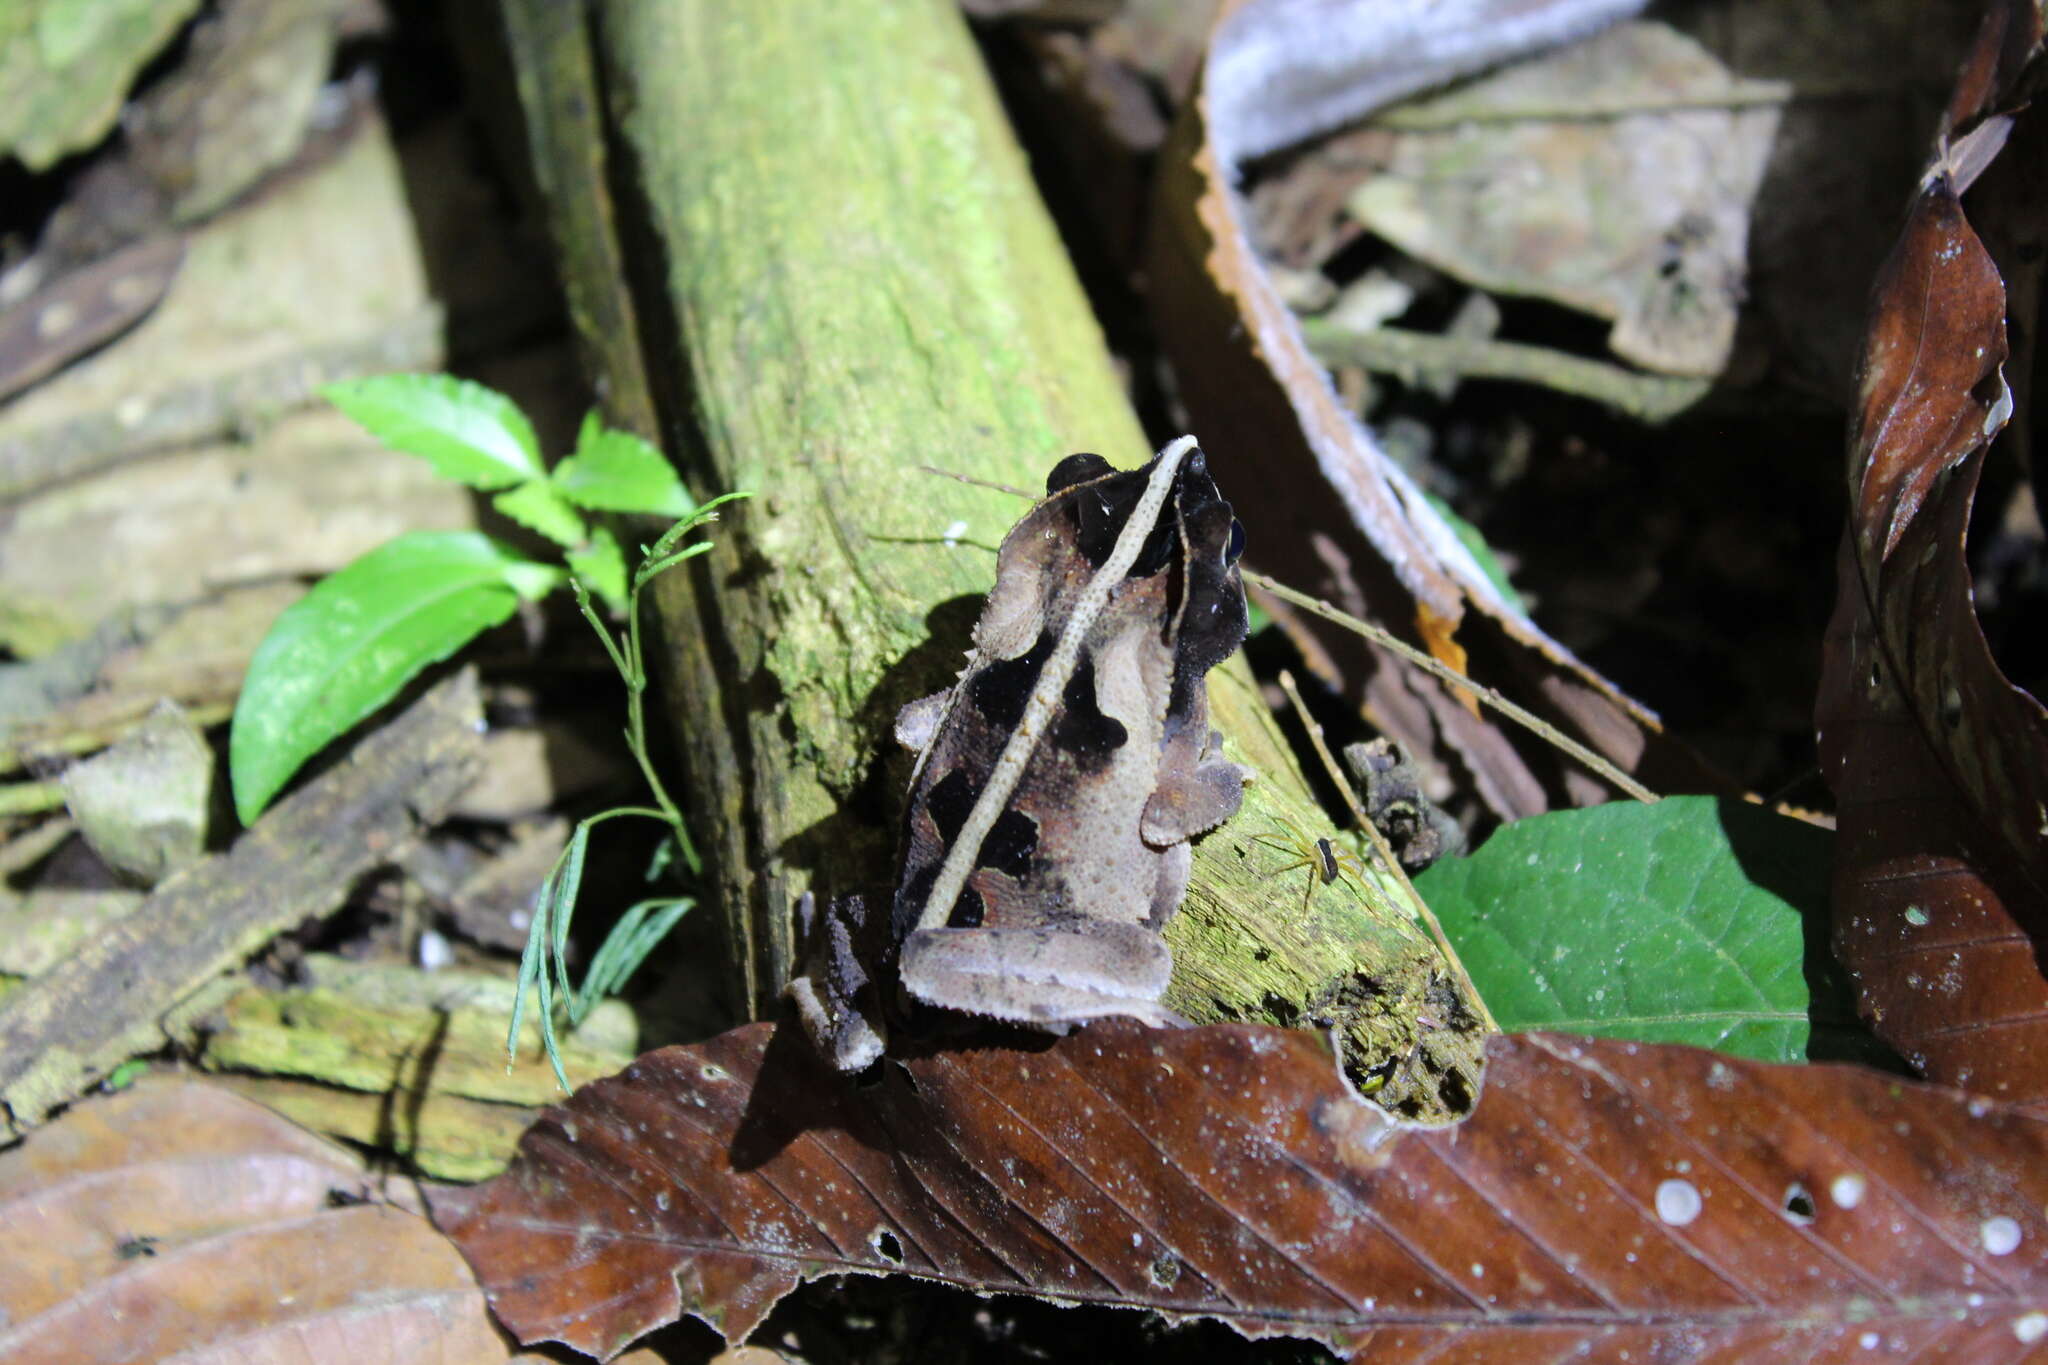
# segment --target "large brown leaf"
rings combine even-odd
[[[906,1273],[975,1288],[1222,1318],[1248,1334],[1308,1337],[1370,1359],[1610,1359],[2017,1358],[2048,1333],[2048,1125],[1980,1100],[1847,1067],[1772,1067],[1687,1049],[1534,1034],[1493,1038],[1485,1091],[1472,1118],[1447,1130],[1400,1129],[1346,1090],[1316,1036],[1237,1024],[1164,1032],[1113,1020],[1032,1051],[989,1049],[885,1062],[880,1081],[863,1089],[827,1072],[801,1040],[761,1024],[645,1056],[618,1077],[589,1086],[527,1133],[513,1169],[489,1184],[435,1196],[435,1214],[472,1260],[500,1318],[525,1340],[555,1339],[602,1356],[685,1312],[739,1340],[799,1281],[838,1272]]]
[[[2048,984],[2040,954],[2048,897],[2048,711],[2001,675],[1978,624],[1964,547],[1970,509],[1987,450],[2012,409],[2001,367],[2006,357],[2005,292],[1997,269],[1964,213],[1958,196],[2006,135],[2005,120],[1993,118],[1944,149],[1919,189],[1903,231],[1875,286],[1849,455],[1851,517],[1840,560],[1840,597],[1829,631],[1816,714],[1823,768],[1840,799],[1835,886],[1836,945],[1874,1027],[1930,1077],[2014,1100],[2048,1099]],[[1953,117],[1975,115],[1996,66],[2000,31],[1992,25],[1965,75]],[[2038,45],[2037,18],[2021,50]]]
[[[1205,56],[1198,95],[1186,104],[1162,160],[1147,268],[1158,335],[1177,372],[1195,426],[1213,449],[1240,451],[1259,462],[1258,476],[1232,485],[1241,518],[1258,531],[1248,555],[1261,569],[1358,615],[1406,630],[1451,665],[1522,696],[1620,765],[1665,790],[1711,790],[1717,783],[1688,752],[1663,737],[1657,718],[1583,664],[1503,598],[1443,519],[1349,410],[1309,348],[1251,241],[1240,183],[1247,163],[1423,88],[1582,33],[1641,7],[1638,0],[1442,0],[1338,6],[1322,0],[1241,0],[1225,7]],[[1457,754],[1489,808],[1509,818],[1539,813],[1564,798],[1583,804],[1608,798],[1608,789],[1475,715],[1454,690],[1320,621],[1268,604],[1316,669],[1366,709],[1376,725],[1419,754]]]
[[[238,1097],[198,1083],[143,1083],[128,1093],[83,1104],[0,1157],[0,1357],[14,1365],[127,1361],[217,1362],[285,1359],[308,1362],[458,1363],[520,1359],[490,1322],[477,1287],[453,1247],[414,1211],[370,1200],[374,1194],[361,1160]]]

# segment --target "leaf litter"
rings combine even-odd
[[[2048,978],[2040,965],[2048,876],[2048,710],[2002,674],[1979,624],[1965,549],[1972,501],[1991,446],[2014,407],[2006,376],[2006,295],[1997,265],[1972,227],[1960,196],[2003,149],[2012,126],[1993,92],[2015,81],[2011,53],[2037,65],[2042,37],[2039,10],[2015,5],[1987,23],[1949,115],[1956,135],[1940,144],[1875,287],[1847,456],[1851,517],[1841,545],[1838,604],[1824,644],[1825,669],[1815,713],[1823,769],[1839,798],[1839,836],[1834,885],[1835,943],[1872,1025],[1928,1077],[2037,1105],[2048,1099]]]
[[[1253,1332],[1298,1332],[1377,1359],[1433,1349],[1615,1353],[1657,1348],[1798,1357],[1822,1351],[2015,1356],[2043,1337],[2038,1129],[1997,1104],[1845,1070],[1757,1067],[1679,1049],[1526,1037],[1496,1040],[1486,1096],[1466,1127],[1436,1132],[1392,1128],[1341,1093],[1314,1039],[1240,1028],[1154,1036],[1112,1025],[1034,1052],[978,1052],[907,1060],[867,1090],[828,1093],[759,1028],[641,1060],[642,1080],[679,1083],[665,1099],[595,1087],[531,1133],[522,1166],[480,1194],[448,1196],[445,1211],[507,1239],[503,1213],[546,1172],[563,1174],[587,1205],[535,1204],[547,1227],[518,1234],[568,1257],[534,1259],[542,1271],[593,1275],[638,1235],[695,1253],[628,1287],[629,1301],[658,1301],[678,1264],[695,1299],[681,1306],[737,1328],[777,1289],[815,1271],[913,1269],[959,1283],[1221,1316]],[[1363,1292],[1349,1268],[1315,1260],[1363,1224],[1402,1233],[1392,1291]],[[705,1153],[706,1178],[661,1184],[676,1155],[604,1136],[628,1118]],[[1208,1068],[1203,1095],[1243,1082],[1224,1102],[1187,1106],[1146,1067]],[[617,1305],[576,1316],[571,1332],[621,1331]],[[1866,1001],[1911,1000],[1918,982],[1898,976]],[[1157,1237],[1141,1266],[1110,1233]],[[161,1255],[161,1237],[124,1239],[138,1263]],[[1493,1239],[1467,1263],[1457,1259],[1489,1216]],[[1300,1201],[1321,1209],[1329,1227],[1289,1221]],[[614,1224],[608,1219],[627,1185],[645,1194]],[[1134,1204],[1187,1190],[1189,1210]],[[1246,1070],[1245,1056],[1279,1068],[1268,1084]],[[1426,1307],[1408,1315],[1390,1302],[1403,1289]],[[1929,909],[1913,901],[1898,919],[1913,928]],[[1541,1189],[1542,1160],[1570,1176]],[[1090,1098],[1115,1088],[1119,1114]],[[1506,1268],[1528,1276],[1505,1294]],[[1133,1170],[1161,1182],[1149,1196]]]
[[[201,1083],[145,1080],[122,1094],[86,1102],[0,1157],[0,1358],[23,1365],[148,1359],[184,1363],[283,1358],[338,1363],[381,1351],[390,1359],[457,1362],[526,1359],[500,1337],[463,1262],[412,1205],[388,1202],[361,1159],[242,1099]]]
[[[1347,1090],[1317,1036],[1245,1025],[1158,1032],[1114,1020],[1034,1049],[984,1048],[889,1060],[866,1086],[832,1075],[795,1033],[754,1024],[698,1045],[660,1049],[552,1111],[526,1135],[513,1168],[489,1184],[435,1194],[434,1215],[471,1259],[499,1317],[525,1341],[556,1340],[605,1359],[648,1330],[687,1313],[739,1342],[801,1281],[838,1273],[908,1274],[970,1288],[1222,1319],[1248,1336],[1307,1336],[1356,1359],[1596,1357],[1802,1359],[1829,1353],[2004,1358],[2048,1329],[2048,1127],[2003,1105],[1847,1066],[1763,1066],[1690,1048],[1535,1034],[1493,1038],[1484,1093],[1462,1124],[1429,1130],[1397,1123]]]

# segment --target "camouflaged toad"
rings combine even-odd
[[[1243,536],[1192,438],[1180,438],[1139,470],[1117,471],[1096,455],[1068,456],[1048,475],[1046,496],[1007,534],[967,666],[954,688],[903,708],[897,737],[918,752],[903,837],[900,880],[887,918],[874,914],[872,898],[846,897],[812,929],[811,972],[791,987],[808,1031],[839,1067],[858,1070],[882,1053],[882,1020],[897,984],[912,1001],[1054,1031],[1107,1014],[1174,1022],[1160,1003],[1172,966],[1160,929],[1183,900],[1190,864],[1189,840],[1235,813],[1250,774],[1219,756],[1221,737],[1209,727],[1206,674],[1243,642],[1248,616],[1236,563]]]

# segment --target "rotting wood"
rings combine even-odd
[[[155,393],[138,395],[116,411],[97,411],[12,436],[0,444],[0,501],[16,501],[59,483],[106,470],[129,461],[231,435],[251,425],[315,403],[319,387],[332,381],[391,371],[431,369],[439,365],[445,320],[440,306],[429,303],[372,334],[307,348],[233,373],[209,376]]]
[[[68,960],[11,992],[0,1006],[0,1135],[17,1136],[128,1058],[162,1045],[165,1012],[286,929],[336,908],[361,874],[389,860],[395,848],[433,824],[480,770],[482,706],[474,672],[467,669],[433,688],[333,767],[276,806],[228,850],[167,879],[138,909],[86,943]]]
[[[520,1134],[543,1112],[540,1108],[473,1100],[439,1091],[397,1090],[384,1094],[347,1090],[317,1082],[270,1075],[218,1073],[209,1080],[314,1131],[399,1155],[424,1176],[451,1181],[487,1180],[510,1164]]]
[[[545,1104],[560,1098],[552,1070],[542,1055],[537,1020],[528,1015],[515,1065],[506,1064],[505,1025],[515,991],[512,980],[468,970],[422,972],[408,966],[358,963],[311,953],[301,961],[295,986],[277,987],[226,977],[166,1015],[165,1030],[201,1066],[235,1089],[319,1131],[384,1148],[410,1159],[419,1171],[444,1179],[481,1179],[503,1168],[519,1134]],[[636,1022],[624,1002],[607,999],[562,1043],[563,1063],[575,1085],[620,1070],[638,1051]]]
[[[530,159],[562,262],[560,273],[584,368],[597,384],[605,416],[613,424],[654,440],[659,432],[641,351],[637,314],[619,248],[613,197],[606,175],[603,123],[585,7],[550,0],[508,0],[501,11],[532,153]]]

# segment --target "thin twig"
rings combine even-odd
[[[1416,917],[1422,921],[1467,1000],[1472,1004],[1484,1028],[1498,1033],[1500,1029],[1434,913],[1416,889],[1382,833],[1370,818],[1327,746],[1321,725],[1313,719],[1303,702],[1291,672],[1282,669],[1278,681],[1288,697],[1323,765],[1342,795],[1359,829],[1366,835],[1384,866],[1388,868]]]
[[[1374,625],[1350,615],[1321,600],[1288,587],[1269,577],[1247,569],[1242,572],[1245,580],[1287,602],[1314,613],[1378,645],[1451,686],[1473,693],[1479,700],[1532,732],[1629,796],[1647,804],[1659,801],[1660,797],[1602,755],[1567,736],[1550,723],[1505,698],[1497,690],[1477,682]]]
[[[0,785],[0,818],[40,813],[61,808],[67,803],[62,783],[54,781],[31,782]]]
[[[983,479],[929,465],[918,465],[917,469],[921,472],[946,478],[968,485],[1006,493],[1033,502],[1038,501],[1041,495],[1010,485]]]
[[[1527,343],[1487,338],[1433,334],[1395,327],[1360,328],[1328,317],[1301,319],[1302,332],[1313,350],[1327,362],[1357,365],[1375,373],[1392,374],[1412,384],[1432,373],[1467,379],[1492,379],[1528,383],[1589,399],[1644,422],[1661,424],[1696,404],[1713,388],[1711,379],[1643,373]]]

